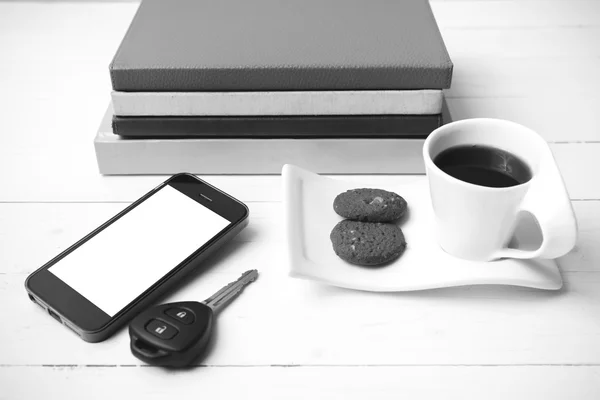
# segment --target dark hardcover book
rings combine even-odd
[[[315,138],[424,138],[435,129],[442,125],[442,114],[435,115],[396,115],[374,116],[304,116],[282,117],[129,117],[113,116],[112,125],[114,133],[122,137],[139,138],[267,138],[275,139],[288,138],[300,139]]]
[[[306,0],[298,1],[264,0],[143,0],[110,66],[113,89],[119,91],[244,91],[445,89],[451,86],[452,64],[427,0]]]

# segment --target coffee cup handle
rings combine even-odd
[[[570,251],[575,245],[577,238],[577,224],[569,197],[559,170],[549,148],[541,161],[538,172],[531,181],[529,189],[522,202],[517,215],[521,212],[527,212],[534,216],[542,233],[542,242],[539,248],[535,250],[527,250],[508,248],[502,249],[496,254],[496,258],[508,258],[525,259],[538,258],[551,259],[561,257]]]

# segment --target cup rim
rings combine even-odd
[[[523,125],[508,120],[493,118],[470,118],[451,122],[441,126],[432,131],[425,140],[423,147],[423,159],[428,170],[432,170],[445,178],[464,186],[468,188],[484,191],[504,192],[519,189],[528,186],[536,178],[536,174],[532,173],[532,178],[524,182],[516,185],[505,187],[494,187],[478,185],[458,179],[448,174],[436,165],[430,155],[430,147],[431,143],[436,137],[441,135],[447,130],[460,125],[471,125],[479,123],[486,123],[510,125],[515,128],[523,129],[543,140],[544,144],[547,144],[537,132]]]

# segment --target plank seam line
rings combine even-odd
[[[545,96],[540,95],[480,95],[474,95],[452,94],[448,93],[453,88],[445,89],[444,94],[445,99],[470,100],[468,99],[478,100],[485,99],[489,100],[500,99],[537,99]],[[598,95],[591,93],[586,95],[586,96],[595,98]]]
[[[54,205],[65,204],[88,204],[92,205],[109,204],[130,204],[134,202],[132,201],[113,202],[109,201],[42,201],[0,201],[0,205],[8,205],[25,204],[29,205],[44,204]],[[245,203],[253,204],[270,203],[276,204],[284,202],[281,200],[254,201],[250,200],[241,200]],[[575,202],[589,202],[600,201],[600,198],[571,198],[570,201]]]
[[[13,201],[9,200],[0,200],[0,204],[130,204],[135,201],[124,200],[120,201],[100,201],[96,200],[82,201],[41,201],[17,200]],[[280,203],[282,200],[241,200],[247,203]]]
[[[598,28],[600,25],[593,23],[580,23],[582,24],[573,23],[571,24],[559,24],[555,25],[551,24],[547,25],[537,25],[539,26],[526,25],[508,26],[504,25],[472,26],[471,27],[454,25],[444,26],[440,24],[440,30],[443,34],[444,31],[510,31],[514,30],[533,31],[537,30],[544,31],[542,30],[564,29],[579,30],[589,28]]]
[[[433,367],[459,367],[463,368],[496,367],[578,367],[600,367],[600,363],[561,363],[557,364],[541,363],[525,363],[521,364],[258,364],[252,365],[234,364],[212,365],[214,364],[202,365],[194,365],[189,368],[362,368],[379,368],[418,367],[424,368]],[[0,368],[95,368],[119,368],[124,367],[163,368],[159,366],[131,364],[37,364],[0,364]]]
[[[548,141],[549,144],[596,144],[600,143],[600,141],[596,140],[591,140],[589,141]]]

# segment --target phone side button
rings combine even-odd
[[[169,324],[159,320],[153,319],[148,324],[146,327],[146,330],[155,336],[161,339],[166,340],[171,339],[177,335],[178,331],[176,328]]]

